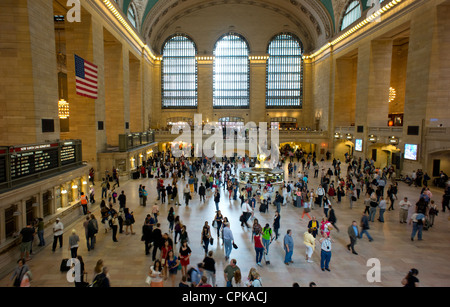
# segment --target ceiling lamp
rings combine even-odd
[[[62,119],[67,119],[69,116],[69,103],[63,99],[62,99],[58,101],[58,110],[59,118]]]

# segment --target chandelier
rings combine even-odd
[[[389,92],[389,103],[395,100],[396,96],[396,90],[392,87],[390,87]]]
[[[67,119],[69,116],[69,103],[63,99],[62,99],[58,101],[58,110],[59,118],[62,119]]]

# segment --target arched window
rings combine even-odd
[[[267,62],[266,102],[266,108],[302,108],[303,81],[303,70],[302,47],[300,40],[293,35],[288,33],[284,33],[276,36],[270,41],[268,48],[269,58]]]
[[[193,41],[185,35],[175,35],[168,39],[164,44],[162,50],[162,108],[197,108],[197,74],[196,47]]]
[[[217,41],[214,49],[214,53],[213,90],[213,108],[249,108],[249,51],[248,44],[242,36],[230,33],[223,36]]]
[[[132,25],[137,29],[137,23],[136,12],[133,3],[129,3],[131,4],[128,6],[127,16]]]
[[[361,17],[362,12],[361,8],[361,4],[359,0],[355,0],[350,3],[347,8],[342,19],[341,27],[341,31],[348,27],[350,25]]]

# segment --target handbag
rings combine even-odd
[[[150,285],[152,280],[151,276],[147,276],[145,282],[149,285]]]
[[[357,201],[357,198],[354,196],[351,197],[352,201]]]
[[[210,244],[213,245],[214,240],[212,236],[210,239]]]
[[[238,247],[233,241],[232,245],[234,249],[238,249]]]

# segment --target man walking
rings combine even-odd
[[[246,199],[242,205],[242,217],[241,226],[243,227],[245,223],[246,228],[250,228],[248,224],[247,223],[248,220],[252,214],[252,208],[248,201],[248,199]]]
[[[292,259],[294,246],[294,242],[292,236],[292,230],[288,228],[287,232],[286,236],[285,234],[283,245],[284,243],[285,256],[284,263],[287,265],[289,265],[289,263],[293,263]]]
[[[349,250],[351,249],[353,254],[358,255],[356,252],[354,248],[354,246],[356,243],[356,241],[359,236],[359,232],[358,227],[356,221],[353,221],[351,225],[348,227],[348,233],[350,240],[350,244],[347,245],[347,249]]]
[[[373,239],[370,235],[368,231],[369,228],[370,230],[369,223],[369,219],[366,213],[364,211],[361,220],[361,226],[362,230],[360,233],[359,238],[362,238],[363,234],[365,233],[369,240],[369,242],[373,241]]]
[[[233,247],[232,245],[234,241],[234,239],[232,231],[231,231],[229,223],[225,223],[224,225],[223,232],[223,239],[225,247],[225,259],[228,260],[230,256]]]
[[[60,223],[60,218],[57,218],[56,221],[53,226],[54,241],[53,242],[52,251],[54,252],[56,248],[57,243],[58,239],[59,241],[60,248],[62,248],[63,242],[63,234],[64,226],[61,221]]]
[[[121,193],[118,197],[119,204],[119,208],[125,208],[126,206],[126,194],[125,196],[124,191],[121,191]]]
[[[384,213],[386,210],[387,205],[386,201],[382,195],[380,198],[379,206],[378,204],[379,210],[379,216],[378,221],[384,223]]]

